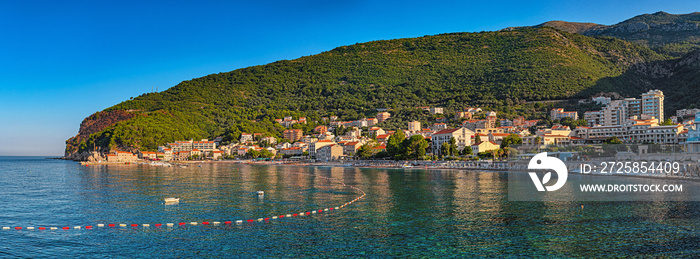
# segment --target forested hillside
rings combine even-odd
[[[110,149],[154,149],[168,141],[191,138],[208,138],[246,131],[255,131],[278,136],[283,129],[273,121],[286,115],[297,117],[306,115],[312,123],[324,116],[334,114],[345,120],[375,116],[377,107],[398,109],[419,106],[442,106],[449,110],[457,110],[467,106],[479,106],[506,112],[525,101],[559,99],[584,98],[602,91],[618,92],[631,97],[655,86],[634,73],[648,64],[659,64],[670,58],[643,46],[610,37],[589,37],[544,27],[480,33],[457,33],[364,43],[341,47],[315,55],[211,75],[183,82],[161,93],[148,93],[106,109],[106,111],[128,110],[141,115],[115,124],[86,138],[69,139],[69,146],[78,148],[66,149],[66,156],[96,146]]]

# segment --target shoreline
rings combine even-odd
[[[485,166],[474,168],[447,166],[445,164],[450,162],[443,161],[439,161],[439,164],[432,166],[427,162],[433,162],[434,165],[436,161],[422,161],[423,165],[415,165],[405,166],[412,163],[409,161],[393,161],[386,163],[383,161],[374,161],[370,160],[366,161],[327,162],[276,161],[262,161],[240,160],[219,160],[217,161],[171,161],[167,162],[161,161],[147,161],[125,162],[96,162],[76,161],[82,166],[110,165],[117,166],[133,166],[137,165],[160,166],[185,166],[207,164],[240,164],[263,165],[296,166],[310,166],[317,167],[321,166],[336,167],[359,168],[390,169],[405,169],[409,170],[413,169],[422,170],[473,170],[496,171],[514,171],[502,166],[495,168]],[[486,165],[493,164],[495,162],[487,161],[470,163],[478,163]],[[504,165],[506,161],[496,161],[495,163]],[[374,163],[377,165],[371,165],[367,163]]]
[[[365,168],[368,169],[392,169],[415,170],[453,170],[476,171],[505,172],[527,172],[528,170],[524,168],[509,168],[507,161],[499,161],[463,162],[468,163],[486,165],[501,165],[499,166],[482,166],[474,168],[466,167],[456,167],[453,162],[445,161],[412,161],[423,163],[423,165],[411,166],[403,166],[411,163],[411,161],[380,161],[366,160],[339,162],[313,162],[291,161],[263,161],[241,160],[222,160],[210,161],[175,161],[171,162],[153,161],[119,162],[87,162],[83,161],[77,162],[84,167],[104,165],[109,166],[135,166],[144,165],[149,166],[178,167],[185,168],[193,165],[212,164],[236,164],[259,165],[288,166],[317,167]],[[698,177],[675,175],[624,175],[614,175],[620,177],[627,177],[653,179],[666,179],[696,181],[700,181]],[[573,171],[568,172],[575,175],[604,176],[610,175],[592,174],[585,174]],[[429,166],[429,164],[434,164],[434,166]]]

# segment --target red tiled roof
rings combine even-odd
[[[474,144],[471,145],[473,146],[477,146],[485,142],[488,142],[494,145],[499,145],[495,143],[490,141],[481,141],[479,142],[478,142]]]
[[[444,129],[439,131],[435,133],[433,134],[435,135],[446,134],[450,134],[454,132],[460,130],[458,129]]]
[[[545,137],[568,137],[568,136],[559,135],[555,134],[544,134]]]

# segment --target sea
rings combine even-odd
[[[508,173],[455,170],[395,169],[234,164],[230,163],[209,163],[167,167],[144,165],[98,165],[82,166],[77,162],[36,157],[0,157],[0,227],[10,228],[0,230],[0,258],[82,258],[86,257],[135,258],[223,258],[358,257],[363,258],[544,257],[696,257],[700,252],[700,202],[564,202],[508,201]],[[180,197],[178,204],[164,204],[164,198]]]

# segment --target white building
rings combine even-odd
[[[555,108],[550,111],[550,114],[551,120],[560,120],[568,117],[574,120],[578,120],[578,115],[576,111],[565,112],[563,108]]]
[[[309,144],[308,152],[310,157],[316,157],[316,154],[317,150],[325,146],[332,145],[338,144],[330,140],[318,140],[320,141],[313,142]]]
[[[700,109],[696,109],[698,108],[694,109],[687,109],[677,110],[676,112],[676,116],[681,117],[683,117],[700,113]]]
[[[598,104],[603,105],[607,105],[611,102],[611,98],[607,97],[595,97],[591,99],[593,100],[592,101]]]
[[[455,138],[456,144],[459,150],[471,146],[472,138],[475,134],[473,131],[463,127],[464,128],[449,129],[445,129],[437,132],[432,135],[432,149],[434,154],[439,155],[441,151],[440,152],[440,148],[443,143],[449,143],[451,138]]]
[[[423,128],[421,128],[421,123],[418,121],[411,121],[413,122],[408,122],[408,131],[413,132],[419,131]]]
[[[441,107],[433,107],[429,108],[430,113],[433,114],[442,114],[444,113],[444,109]]]
[[[647,115],[652,116],[658,119],[659,123],[663,123],[664,119],[664,95],[662,91],[658,90],[651,90],[646,93],[642,94],[642,113]]]

